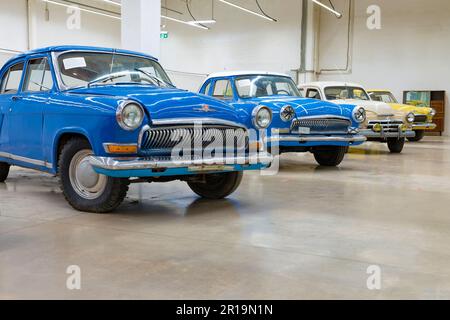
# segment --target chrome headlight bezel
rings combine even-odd
[[[355,122],[356,121],[358,123],[364,123],[367,119],[367,114],[365,108],[361,107],[355,107],[352,112],[352,116]]]
[[[273,114],[272,110],[268,107],[262,105],[255,108],[254,109],[252,113],[252,121],[254,126],[258,129],[265,129],[269,128],[272,123],[273,118]],[[267,112],[268,116],[269,114],[269,119],[267,123],[267,125],[262,125],[262,124],[258,122],[258,116],[263,112]]]
[[[283,106],[280,111],[280,117],[283,122],[288,122],[292,121],[295,117],[296,115],[295,110],[292,106],[289,105]]]
[[[431,108],[430,115],[431,117],[435,117],[437,113],[437,111],[433,108]]]
[[[142,105],[135,101],[131,101],[127,100],[120,103],[116,111],[116,118],[117,122],[121,128],[127,131],[133,131],[138,129],[142,124],[144,120],[145,114],[144,107],[143,109]],[[133,124],[127,123],[127,120],[125,114],[127,110],[127,108],[131,108],[133,106],[137,106],[140,114],[139,116],[140,116],[139,120]]]
[[[415,120],[415,114],[411,112],[406,115],[406,119],[407,123],[413,123]]]

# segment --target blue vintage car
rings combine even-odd
[[[242,121],[250,128],[267,130],[265,139],[259,138],[260,142],[266,142],[267,149],[271,151],[276,147],[280,153],[289,152],[312,152],[320,165],[327,166],[336,166],[341,163],[349,146],[359,145],[366,141],[365,137],[358,134],[358,127],[366,120],[366,114],[364,108],[358,107],[340,106],[336,104],[312,99],[302,98],[292,79],[287,75],[275,73],[242,71],[244,72],[223,72],[210,75],[201,86],[200,93],[228,102],[231,107],[241,111]]]
[[[250,152],[247,126],[239,118],[236,111],[227,104],[211,98],[175,88],[156,58],[139,53],[103,48],[60,46],[36,50],[14,57],[0,70],[0,182],[6,181],[11,165],[26,167],[58,175],[63,193],[70,204],[78,210],[101,213],[112,211],[124,200],[130,182],[165,182],[175,180],[186,181],[194,192],[202,197],[214,199],[223,198],[234,192],[241,182],[243,171],[261,169],[270,165],[271,157],[262,153],[257,155]],[[210,149],[211,136],[222,138],[232,135],[232,145],[221,140],[222,152],[218,152],[219,148]]]

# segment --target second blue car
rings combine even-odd
[[[365,142],[366,138],[358,133],[358,128],[366,119],[366,114],[364,108],[358,107],[352,108],[314,99],[302,98],[292,79],[287,75],[275,73],[259,72],[245,72],[223,72],[210,75],[201,86],[200,93],[228,102],[234,108],[239,111],[243,121],[249,128],[253,128],[259,132],[258,136],[259,142],[264,144],[273,153],[278,147],[280,153],[289,152],[312,152],[317,162],[323,166],[337,166],[342,162],[349,146],[359,145]]]

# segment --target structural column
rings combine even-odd
[[[122,20],[121,33],[122,48],[125,49],[143,52],[159,58],[160,52],[161,11],[161,0],[122,0]]]

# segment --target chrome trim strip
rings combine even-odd
[[[302,121],[300,120],[319,119],[328,119],[332,120],[335,119],[346,120],[351,123],[351,119],[347,117],[343,116],[331,115],[320,115],[318,116],[304,116],[298,117],[293,121],[297,120]]]
[[[152,120],[151,125],[158,126],[184,125],[200,124],[213,125],[222,125],[235,127],[242,128],[247,130],[248,128],[244,125],[236,122],[215,118],[176,118],[173,119]]]
[[[418,123],[414,123],[412,126],[413,129],[418,128],[422,128],[431,130],[436,129],[437,125],[433,123],[421,123],[423,124]]]
[[[382,132],[376,132],[369,129],[370,130],[360,130],[360,133],[368,138],[400,138],[407,137],[405,138],[414,137],[416,135],[414,131],[410,130],[403,132],[404,131],[392,132],[386,132],[380,131]]]
[[[20,156],[15,155],[10,153],[0,152],[0,157],[13,160],[31,164],[38,166],[47,167],[45,168],[51,169],[53,168],[53,164],[45,161],[38,160]]]
[[[269,165],[273,160],[273,156],[266,153],[261,153],[252,155],[227,158],[223,157],[206,159],[200,159],[186,160],[182,159],[176,160],[158,160],[158,158],[130,158],[132,159],[122,158],[100,157],[91,156],[89,162],[95,168],[117,171],[118,170],[135,170],[158,169],[180,168],[184,168],[192,166],[213,165],[229,165],[234,164],[239,165],[258,164]]]
[[[315,136],[317,137],[312,136],[304,137],[284,136],[272,137],[264,140],[269,143],[278,142],[351,142],[349,143],[356,142],[364,142],[368,139],[366,137],[361,135],[350,137],[339,137]]]

